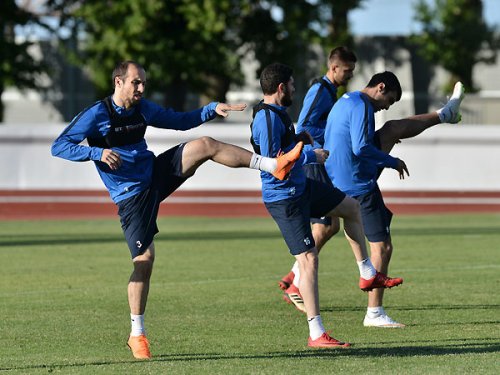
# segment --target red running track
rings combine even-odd
[[[59,219],[74,219],[104,217],[116,217],[117,210],[106,191],[90,191],[66,190],[62,191],[34,190],[0,190],[0,220]],[[259,191],[177,191],[163,202],[160,208],[160,216],[254,217],[265,217],[269,216],[261,200],[261,195]],[[387,192],[383,193],[387,206],[396,214],[418,214],[490,212],[500,212],[500,192],[462,192],[458,191],[438,192],[427,191],[423,192]]]

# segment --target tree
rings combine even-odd
[[[260,69],[272,62],[278,61],[293,65],[299,93],[305,90],[307,74],[318,59],[310,47],[328,39],[328,30],[334,28],[336,36],[343,27],[347,27],[347,11],[359,5],[362,0],[356,0],[346,7],[343,1],[279,0],[153,0],[140,3],[135,0],[88,0],[84,2],[76,0],[47,0],[48,4],[60,13],[62,24],[71,24],[75,34],[83,35],[74,58],[90,70],[100,96],[108,94],[110,89],[110,73],[117,61],[124,59],[135,59],[147,68],[151,91],[165,93],[165,104],[182,110],[187,91],[206,95],[209,99],[224,100],[231,83],[242,83],[240,60],[245,54],[252,52],[260,64]],[[326,3],[332,16],[326,24],[320,13],[326,8]],[[327,26],[332,19],[339,20],[339,26]],[[330,7],[335,7],[339,12],[333,11]]]
[[[19,7],[14,0],[1,0],[0,5],[0,97],[7,87],[16,87],[20,89],[35,88],[40,88],[41,86],[37,79],[47,68],[42,62],[35,59],[29,52],[30,47],[34,44],[32,41],[26,40],[22,41],[16,40],[14,30],[16,26],[23,26],[39,22],[34,14],[24,10]],[[3,121],[4,105],[0,99],[0,121]]]
[[[84,35],[74,59],[89,68],[100,97],[109,94],[111,87],[111,72],[118,61],[133,59],[147,68],[149,92],[165,93],[165,104],[178,110],[183,110],[188,90],[206,95],[215,100],[224,100],[230,82],[237,82],[242,79],[238,60],[234,52],[237,48],[230,33],[232,29],[231,24],[236,0],[150,0],[144,3],[133,0],[108,1],[94,0],[79,2],[72,0],[53,0],[48,3],[63,13],[62,22],[78,25],[74,32]]]
[[[300,98],[307,88],[305,84],[307,72],[309,68],[307,65],[310,60],[310,45],[319,42],[320,38],[317,30],[313,27],[313,23],[318,20],[317,6],[306,0],[299,0],[291,1],[287,0],[261,1],[256,0],[248,2],[245,13],[241,14],[241,23],[238,31],[241,41],[240,56],[251,52],[260,65],[256,72],[257,79],[263,68],[269,64],[276,62],[285,63],[293,68],[297,92],[296,97]],[[298,114],[300,100],[296,100],[290,111],[293,116]]]
[[[328,32],[322,44],[329,50],[338,46],[346,46],[352,49],[355,47],[354,39],[350,31],[348,19],[348,15],[350,11],[361,6],[364,0],[353,0],[349,1],[339,0],[320,0],[319,3],[320,8],[325,10],[319,13],[320,17],[325,14],[323,22]]]
[[[322,41],[322,45],[326,51],[330,51],[333,48],[340,46],[346,46],[356,52],[356,45],[352,34],[349,27],[348,15],[350,11],[361,6],[364,0],[353,0],[349,1],[339,0],[320,0],[319,3],[320,8],[326,11],[319,11],[320,18],[323,14],[327,16],[322,22],[322,23],[328,32]],[[347,90],[347,86],[341,86],[337,93],[340,98]]]
[[[434,6],[429,5],[427,1],[421,0],[416,5],[416,20],[422,24],[423,30],[421,34],[411,36],[413,41],[419,47],[419,51],[426,60],[433,64],[439,64],[451,74],[450,81],[445,89],[447,92],[451,89],[454,82],[458,80],[462,81],[468,91],[476,91],[472,76],[474,65],[480,62],[491,64],[496,61],[499,40],[495,35],[495,29],[487,26],[483,17],[483,5],[481,0],[436,0]]]
[[[297,90],[295,103],[290,110],[292,117],[298,115],[302,97],[308,89],[308,81],[315,76],[324,72],[325,55],[335,46],[346,45],[353,48],[354,42],[349,30],[347,16],[349,11],[360,6],[363,0],[355,0],[347,2],[343,0],[319,0],[315,1],[305,0],[276,0],[262,1],[250,1],[249,11],[242,16],[241,38],[244,43],[246,52],[252,51],[259,62],[260,66],[256,73],[258,78],[262,69],[268,64],[276,61],[286,63],[294,68],[294,76]],[[320,52],[314,47],[322,47]]]

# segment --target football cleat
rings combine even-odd
[[[347,342],[343,342],[329,336],[328,332],[324,332],[320,337],[315,340],[313,340],[309,336],[308,343],[308,347],[317,348],[328,348],[345,347],[349,347],[352,345],[351,344]]]
[[[399,323],[390,318],[389,316],[385,314],[381,314],[373,318],[369,318],[367,314],[364,319],[363,324],[366,327],[391,328],[404,328],[406,324]]]
[[[403,278],[391,278],[384,274],[377,272],[373,278],[368,279],[364,279],[360,277],[359,284],[360,289],[364,291],[370,291],[376,288],[391,288],[399,285],[403,283]]]
[[[281,289],[284,291],[290,287],[290,285],[292,285],[295,275],[293,271],[291,271],[281,279],[278,284],[279,284],[280,289]]]
[[[290,171],[293,167],[295,163],[300,157],[304,143],[300,140],[293,149],[286,153],[282,153],[278,154],[277,161],[277,166],[276,170],[271,174],[279,180],[284,180],[288,178]]]
[[[453,92],[449,100],[444,107],[437,111],[441,122],[455,124],[461,121],[460,105],[465,95],[464,85],[460,82],[456,82]]]
[[[151,354],[149,348],[149,342],[144,334],[139,336],[130,336],[127,342],[127,346],[131,349],[133,356],[137,359],[151,359]]]
[[[294,305],[296,309],[304,313],[306,313],[306,309],[301,295],[299,290],[296,286],[292,284],[284,293],[283,298],[287,303]]]

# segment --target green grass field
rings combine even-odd
[[[129,330],[129,315],[125,288],[131,271],[130,258],[117,220],[0,222],[0,255],[2,262],[0,281],[0,373],[33,374],[57,373],[72,374],[363,374],[497,374],[500,368],[500,314],[499,273],[500,215],[484,215],[420,216],[398,216],[393,223],[394,252],[390,274],[405,277],[405,285],[386,292],[385,306],[391,317],[408,325],[405,329],[364,328],[362,324],[367,296],[357,288],[358,270],[344,236],[337,235],[325,248],[320,257],[320,297],[323,320],[335,337],[354,343],[350,349],[311,350],[306,347],[308,332],[305,316],[282,301],[277,281],[291,266],[292,260],[274,223],[269,219],[168,218],[159,220],[160,233],[156,239],[157,256],[146,318],[154,359],[145,362],[135,361],[125,345]]]

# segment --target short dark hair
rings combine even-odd
[[[399,101],[402,95],[402,89],[399,81],[395,74],[389,71],[383,71],[385,72],[378,73],[373,76],[372,77],[366,87],[375,87],[380,83],[384,83],[386,92],[396,92],[397,96],[396,100]]]
[[[125,79],[128,71],[128,66],[133,65],[140,69],[144,70],[144,69],[140,64],[136,62],[131,60],[126,60],[128,61],[123,61],[118,63],[115,67],[112,73],[112,86],[115,87],[115,77],[119,77],[123,80]]]
[[[355,63],[357,62],[357,58],[354,52],[344,46],[340,46],[331,50],[328,58],[328,62],[329,66],[331,64],[337,59],[343,62],[350,62]]]
[[[262,72],[260,76],[260,85],[262,89],[264,95],[272,95],[278,91],[278,87],[280,83],[288,83],[291,78],[293,73],[293,69],[285,64],[278,63],[274,63],[265,67]]]

